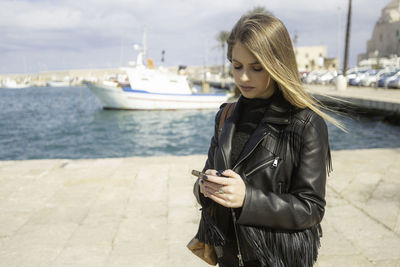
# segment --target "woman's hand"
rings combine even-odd
[[[209,198],[221,205],[227,207],[234,208],[238,208],[243,206],[244,201],[245,197],[246,187],[244,182],[242,178],[238,174],[231,170],[226,170],[221,173],[224,177],[217,175],[217,170],[208,170],[204,173],[206,173],[208,178],[207,180],[203,179],[200,180],[200,191],[204,196]]]

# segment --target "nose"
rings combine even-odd
[[[248,71],[245,69],[244,68],[240,75],[240,79],[242,82],[246,82],[250,80],[249,77]]]

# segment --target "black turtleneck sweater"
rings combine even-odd
[[[249,139],[252,134],[262,119],[267,108],[271,100],[271,97],[267,99],[252,99],[246,98],[242,96],[242,100],[239,119],[236,126],[236,130],[234,134],[231,153],[232,167],[235,165],[242,151]]]

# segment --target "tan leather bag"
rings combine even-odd
[[[197,256],[204,260],[206,262],[211,265],[216,265],[217,263],[217,258],[215,250],[213,245],[207,244],[203,242],[202,242],[195,237],[187,244],[187,248],[191,251]],[[223,109],[218,127],[218,135],[219,137],[224,122],[231,114],[234,108],[236,103],[228,103]]]
[[[194,238],[187,244],[187,248],[192,251],[195,255],[199,257],[206,262],[211,265],[216,265],[217,263],[217,257],[215,251],[214,246],[207,244],[206,244],[202,242],[196,238]]]

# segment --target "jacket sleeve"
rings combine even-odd
[[[305,125],[303,133],[298,165],[293,171],[291,179],[291,183],[288,193],[282,194],[263,191],[250,185],[246,185],[246,194],[243,208],[238,219],[238,223],[248,225],[254,225],[263,226],[275,229],[292,230],[299,230],[308,228],[318,223],[322,220],[324,214],[326,177],[327,176],[326,165],[330,159],[330,155],[327,126],[322,118],[315,114]]]
[[[226,104],[222,104],[220,108],[215,117],[214,130],[214,134],[212,138],[211,139],[210,146],[208,152],[208,156],[204,167],[202,171],[204,172],[209,169],[214,169],[214,157],[215,151],[218,145],[218,128],[219,122],[221,115],[223,109]],[[200,179],[197,179],[194,185],[193,192],[199,204],[203,206],[208,203],[209,199],[204,197],[200,192],[199,183]]]

